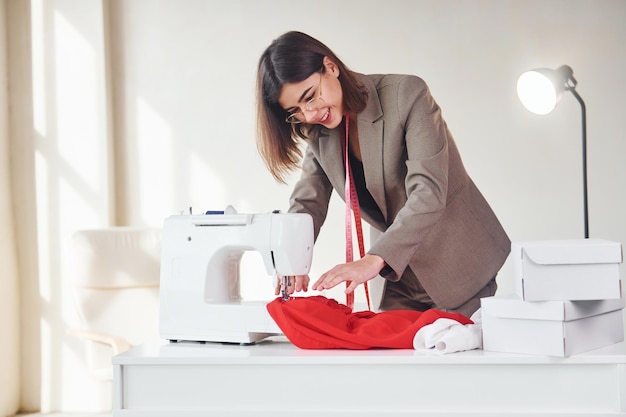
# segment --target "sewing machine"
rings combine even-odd
[[[222,214],[190,215],[176,215],[168,217],[164,223],[162,247],[160,292],[160,337],[172,341],[185,340],[250,344],[270,336],[282,333],[266,310],[267,301],[250,301],[242,300],[240,288],[240,263],[244,252],[254,250],[260,253],[268,275],[278,276],[286,280],[293,276],[309,274],[311,264],[314,240],[312,219],[308,214],[292,213],[239,214],[232,210]]]

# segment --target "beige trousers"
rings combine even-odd
[[[497,288],[496,278],[494,278],[474,296],[461,305],[454,308],[447,308],[437,305],[423,289],[419,284],[419,280],[415,279],[417,286],[412,287],[399,283],[410,281],[408,275],[413,275],[411,271],[410,274],[405,273],[401,280],[397,282],[387,282],[385,291],[382,297],[380,308],[381,311],[391,310],[408,309],[422,311],[432,308],[448,312],[458,312],[470,318],[480,307],[480,298],[493,296]]]

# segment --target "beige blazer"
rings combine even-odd
[[[487,202],[466,172],[456,145],[437,105],[424,81],[416,76],[402,75],[358,75],[370,91],[366,109],[358,115],[359,140],[367,187],[383,213],[384,221],[377,221],[373,214],[362,210],[362,219],[382,233],[367,252],[381,256],[394,271],[385,278],[391,281],[398,281],[409,267],[438,307],[453,309],[467,301],[496,276],[510,252],[510,240]],[[341,127],[331,130],[320,127],[311,134],[302,164],[302,174],[293,191],[290,203],[290,212],[307,212],[313,216],[316,238],[326,217],[330,197],[333,189],[344,199],[345,174],[341,146]]]

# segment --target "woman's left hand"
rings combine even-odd
[[[360,284],[370,280],[378,274],[385,264],[384,260],[379,256],[370,254],[366,254],[364,257],[356,261],[337,265],[325,273],[313,284],[312,289],[320,291],[330,289],[343,282],[348,281],[352,281],[345,291],[346,294],[352,293]]]

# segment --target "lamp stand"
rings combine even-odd
[[[584,233],[585,239],[589,238],[589,230],[588,207],[587,178],[587,154],[586,147],[587,149],[586,126],[586,107],[583,100],[573,87],[567,87],[566,89],[572,93],[581,106],[582,124],[582,151],[583,173],[583,198],[584,220]]]

